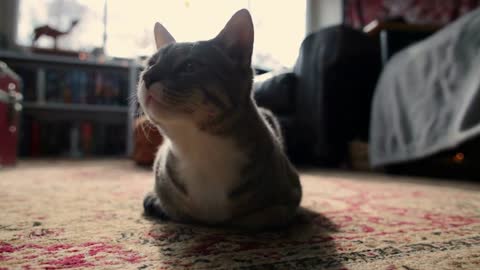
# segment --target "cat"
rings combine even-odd
[[[157,153],[153,168],[155,179],[154,191],[147,194],[144,200],[144,215],[177,222],[230,227],[249,230],[260,230],[287,226],[292,222],[298,210],[302,195],[302,190],[298,174],[284,152],[278,122],[268,110],[258,108],[252,97],[253,70],[251,64],[253,45],[253,25],[250,13],[244,8],[234,14],[220,33],[214,39],[192,43],[177,43],[168,30],[159,23],[155,23],[154,32],[157,51],[148,61],[147,68],[140,74],[137,97],[144,113],[166,138]]]

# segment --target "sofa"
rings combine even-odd
[[[328,168],[344,166],[348,159],[348,145],[352,140],[368,141],[370,107],[374,88],[382,66],[380,54],[380,47],[378,42],[361,31],[341,25],[337,25],[320,30],[307,36],[302,43],[296,63],[292,69],[273,72],[257,76],[254,83],[254,98],[259,106],[269,108],[278,118],[283,130],[288,155],[296,164],[309,164]]]

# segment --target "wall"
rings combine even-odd
[[[343,13],[343,0],[307,0],[306,25],[306,33],[307,35],[322,28],[342,23]]]
[[[1,0],[0,3],[0,48],[14,48],[15,44],[17,30],[18,10],[18,2],[20,1],[14,0]]]

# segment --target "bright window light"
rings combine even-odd
[[[234,12],[242,8],[248,8],[251,12],[254,20],[255,34],[254,63],[261,66],[292,66],[296,59],[301,42],[305,35],[305,1],[291,0],[282,1],[256,0],[146,0],[129,1],[107,0],[106,23],[107,36],[105,52],[110,56],[121,57],[135,57],[149,55],[154,51],[153,28],[154,23],[158,21],[164,24],[167,28],[178,41],[193,41],[209,39],[215,36],[223,27]],[[89,51],[103,46],[104,23],[104,1],[96,0],[21,0],[18,39],[19,45],[30,46],[33,28],[46,24],[61,30],[67,30],[74,19],[80,19],[80,23],[72,30],[71,34],[59,39],[58,45],[59,49]],[[38,42],[38,47],[52,47],[53,41],[47,38],[41,38]]]

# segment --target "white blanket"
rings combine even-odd
[[[387,64],[379,80],[373,101],[372,108],[370,132],[370,164],[375,167],[418,159],[456,146],[464,141],[480,134],[480,8],[461,18],[424,41],[411,46],[395,55]]]

